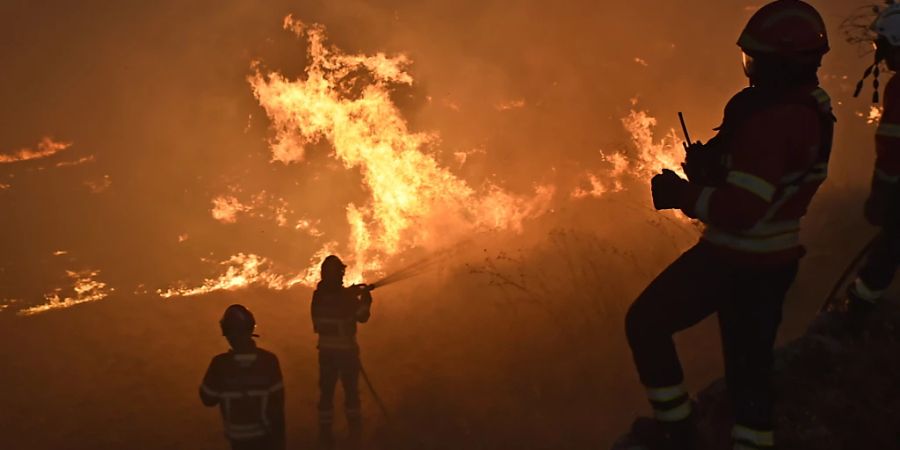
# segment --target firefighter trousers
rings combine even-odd
[[[320,425],[329,426],[333,420],[334,398],[337,383],[340,379],[344,391],[345,411],[348,420],[352,426],[359,423],[360,417],[360,406],[359,385],[360,363],[358,350],[319,350],[319,376],[320,398],[318,409],[320,417]]]
[[[796,261],[782,266],[766,267],[740,265],[723,259],[707,243],[701,242],[682,255],[656,278],[630,307],[626,319],[626,332],[641,381],[649,389],[680,385],[683,381],[683,373],[673,340],[673,334],[691,327],[713,313],[718,314],[725,366],[725,376],[737,424],[759,430],[771,429],[773,402],[770,379],[773,362],[773,347],[782,316],[782,307],[786,292],[795,279],[798,265]]]
[[[876,241],[864,265],[861,269],[858,275],[862,282],[870,289],[874,291],[883,291],[889,287],[895,275],[896,270],[900,264],[900,231],[885,229],[876,237]]]

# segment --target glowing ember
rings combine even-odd
[[[25,148],[17,151],[11,154],[0,154],[0,164],[11,163],[46,158],[69,148],[73,144],[62,142],[58,142],[48,137],[44,137],[38,144],[36,149]]]
[[[519,100],[514,100],[498,103],[500,104],[495,105],[495,109],[499,111],[505,111],[524,108],[526,105],[525,99],[517,99]]]
[[[17,315],[24,316],[29,316],[57,309],[63,309],[85,303],[97,301],[104,299],[114,290],[105,283],[96,279],[100,272],[98,271],[85,271],[79,272],[67,271],[67,275],[73,282],[72,290],[75,296],[65,297],[60,297],[64,290],[59,288],[44,296],[46,303],[36,306],[20,310]]]
[[[92,193],[97,194],[101,193],[109,189],[112,185],[112,181],[109,175],[105,175],[99,179],[91,180],[87,181],[84,183]]]
[[[56,167],[69,167],[81,165],[93,162],[95,161],[95,155],[90,155],[88,156],[82,157],[78,159],[69,161],[62,161],[56,164]]]
[[[318,226],[320,222],[319,220],[313,221],[305,219],[300,219],[295,226],[295,230],[304,231],[309,235],[315,237],[320,237],[325,234],[319,230]]]
[[[307,26],[289,17],[285,18],[285,28],[307,38],[310,63],[304,79],[289,80],[277,72],[262,74],[257,63],[249,80],[254,93],[270,119],[275,136],[271,144],[272,161],[290,163],[302,161],[305,145],[325,140],[333,146],[335,156],[346,168],[360,170],[371,201],[363,205],[351,204],[346,207],[346,215],[351,228],[344,256],[359,273],[378,271],[387,257],[415,247],[443,245],[474,231],[492,229],[520,229],[523,220],[544,213],[553,194],[552,187],[537,187],[533,197],[515,196],[489,184],[480,194],[438,163],[427,149],[438,141],[435,134],[411,132],[400,112],[390,99],[390,85],[412,84],[414,79],[405,71],[411,62],[405,55],[348,55],[326,44],[324,28],[319,25]]]
[[[866,123],[870,125],[878,125],[881,121],[881,116],[884,112],[884,108],[880,105],[873,105],[869,107],[869,115],[867,116],[860,112],[856,113],[857,116],[866,118]]]

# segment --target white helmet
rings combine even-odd
[[[891,46],[900,46],[900,4],[895,3],[890,5],[880,12],[877,18],[870,28],[880,37],[885,39]]]
[[[858,83],[853,96],[858,97],[861,92],[865,81],[870,75],[874,75],[873,88],[873,103],[880,103],[879,88],[879,77],[881,70],[881,64],[886,61],[889,69],[896,71],[900,69],[897,65],[895,48],[900,48],[900,3],[895,3],[895,0],[889,0],[884,8],[880,10],[876,7],[877,17],[869,28],[877,37],[875,41],[876,50],[874,54],[875,60],[865,71],[862,78]],[[862,42],[862,39],[847,35],[851,40]],[[849,21],[844,24],[855,28],[853,21]]]

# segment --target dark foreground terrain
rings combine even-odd
[[[443,267],[427,275],[376,291],[372,321],[361,329],[362,359],[391,416],[385,420],[368,391],[363,394],[367,446],[373,449],[570,450],[608,448],[636,416],[649,413],[624,337],[623,318],[629,303],[654,275],[697,238],[690,226],[649,212],[618,215],[615,222],[595,222],[576,230],[551,227],[529,243],[518,243],[505,252],[477,248],[466,264]],[[216,324],[226,305],[238,302],[248,305],[259,320],[260,345],[280,355],[286,386],[289,449],[314,448],[317,367],[309,311],[310,291],[304,287],[282,292],[253,289],[171,300],[119,290],[106,300],[30,317],[0,313],[4,339],[0,341],[0,449],[26,450],[135,449],[226,449],[217,411],[201,407],[196,390],[211,356],[227,349]],[[896,424],[896,376],[897,334],[888,325],[900,325],[900,311],[891,310],[886,323],[861,342],[842,342],[824,338],[803,338],[782,351],[780,389],[791,398],[782,423],[784,441],[840,443],[865,438],[879,445],[843,448],[887,448],[889,424]],[[859,192],[819,204],[803,238],[811,248],[788,300],[780,341],[788,342],[803,334],[838,274],[869,235],[854,212]],[[715,319],[677,336],[690,390],[696,393],[720,376],[722,368]],[[717,412],[715,430],[726,429],[727,414]],[[597,202],[596,209],[611,208],[616,204]],[[339,407],[338,432],[344,432]],[[710,411],[719,411],[718,403],[710,403]]]
[[[860,335],[849,333],[839,315],[823,314],[816,319],[806,334],[779,349],[776,354],[776,371],[774,379],[778,397],[776,438],[780,449],[804,450],[900,449],[900,309],[897,294],[883,302]],[[730,449],[731,408],[724,381],[719,379],[697,395],[698,424],[708,450]],[[628,448],[617,443],[613,450]]]

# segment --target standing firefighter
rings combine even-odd
[[[735,423],[732,433],[735,449],[773,449],[773,400],[770,385],[774,342],[781,319],[784,296],[795,278],[804,250],[799,242],[800,221],[827,172],[834,123],[829,97],[818,85],[817,70],[829,48],[823,19],[813,7],[799,0],[779,0],[762,7],[751,19],[738,40],[750,86],[733,97],[727,105],[718,135],[706,144],[690,144],[684,168],[688,181],[667,169],[652,179],[653,200],[657,209],[678,209],[707,225],[700,241],[662,272],[633,303],[626,317],[626,331],[640,377],[655,412],[655,422],[638,421],[631,436],[645,448],[688,449],[697,447],[690,396],[682,385],[683,374],[672,338],[673,334],[694,325],[713,313],[718,313],[725,362],[726,380],[734,407]]]
[[[872,225],[881,227],[881,231],[874,244],[866,262],[855,281],[848,290],[848,310],[851,328],[858,331],[891,282],[900,261],[900,199],[897,192],[900,179],[900,80],[893,76],[886,86],[884,98],[884,110],[876,135],[876,148],[877,158],[871,184],[871,192],[865,204],[865,217]],[[900,4],[892,4],[882,11],[872,28],[877,33],[875,69],[884,61],[892,72],[900,69]]]
[[[254,339],[255,319],[247,308],[236,304],[228,307],[220,321],[221,330],[231,347],[229,351],[214,357],[207,370],[200,388],[200,398],[205,406],[219,406],[225,427],[225,434],[234,450],[273,450],[285,448],[284,392],[279,361],[275,355],[256,346]]]
[[[332,428],[334,413],[334,395],[338,379],[340,379],[344,390],[345,409],[351,440],[355,445],[361,440],[362,426],[358,381],[361,368],[359,354],[359,347],[356,340],[357,324],[369,321],[372,298],[369,288],[363,284],[344,288],[343,281],[346,267],[337,256],[331,255],[324,259],[321,268],[321,279],[313,295],[311,310],[314,330],[319,336],[318,340],[320,375],[320,400],[318,406],[320,430],[319,434],[320,444],[325,448],[331,448],[334,444]]]

